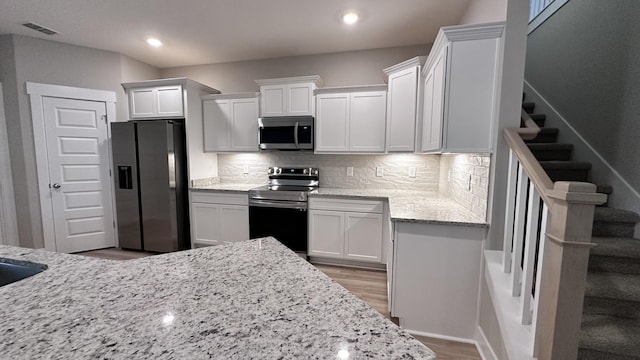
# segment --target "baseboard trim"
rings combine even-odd
[[[386,264],[371,263],[355,261],[339,259],[335,259],[318,257],[310,256],[308,261],[313,264],[324,265],[338,266],[371,270],[382,271],[386,271]]]
[[[549,103],[545,97],[540,94],[525,78],[524,84],[552,111],[554,116],[561,121],[588,150],[591,154],[601,162],[626,189],[626,192],[634,196],[636,200],[636,203],[640,204],[640,193],[633,188],[613,166],[596,151],[593,147],[557,110],[554,106]]]
[[[477,342],[475,340],[444,335],[414,330],[403,328],[406,331],[410,334],[414,335],[423,336],[434,338],[459,342],[464,343],[472,344],[477,346]]]
[[[499,360],[494,350],[485,335],[481,327],[477,325],[476,342],[476,346],[480,355],[483,360]]]

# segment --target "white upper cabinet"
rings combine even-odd
[[[494,131],[498,116],[498,109],[500,66],[500,52],[504,27],[504,23],[492,23],[488,24],[455,26],[441,28],[422,72],[424,84],[422,118],[420,136],[420,151],[425,152],[437,151],[450,152],[492,152],[494,148]]]
[[[315,108],[313,98],[313,91],[318,87],[322,86],[323,82],[320,76],[315,75],[311,76],[306,76],[286,78],[255,80],[260,85],[261,103],[261,117],[292,116],[315,116]]]
[[[395,65],[384,70],[388,77],[387,116],[386,141],[386,152],[414,152],[416,149],[415,145],[416,139],[416,121],[418,112],[419,96],[421,84],[419,80],[421,65],[427,57],[422,56],[410,59],[402,63]]]
[[[175,85],[173,86],[163,86],[143,88],[137,88],[129,90],[129,101],[130,115],[131,119],[150,118],[161,118],[184,117],[183,96],[182,85]]]
[[[259,110],[258,93],[243,93],[241,94],[209,95],[202,97],[204,128],[204,151],[219,152],[233,151],[238,152],[258,152],[258,116]]]
[[[315,152],[342,153],[351,152],[372,153],[385,151],[386,104],[386,85],[376,85],[374,86],[335,88],[316,90],[317,113],[315,130],[316,136]]]

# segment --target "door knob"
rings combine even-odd
[[[62,186],[58,183],[55,183],[51,186],[55,189],[58,189]]]

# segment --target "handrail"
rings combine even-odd
[[[544,201],[547,203],[552,203],[549,193],[553,190],[554,184],[526,144],[524,140],[534,139],[541,130],[526,112],[522,109],[522,118],[526,127],[522,128],[508,128],[504,130],[505,139],[519,161],[526,170]]]

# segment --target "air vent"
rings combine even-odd
[[[47,35],[52,35],[59,34],[58,32],[49,28],[44,27],[40,25],[36,24],[32,22],[27,22],[22,24],[24,26],[37,31],[43,33]]]

